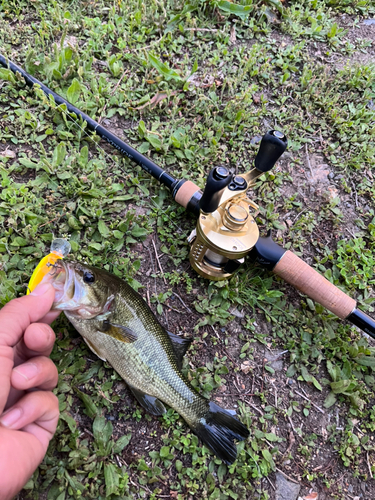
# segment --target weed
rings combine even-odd
[[[57,340],[52,357],[59,369],[58,395],[61,413],[59,427],[44,461],[27,486],[29,494],[37,499],[47,490],[49,500],[77,498],[157,498],[161,495],[217,499],[270,498],[261,480],[282,465],[279,461],[286,447],[283,424],[295,421],[297,444],[292,451],[306,481],[320,481],[339,494],[332,478],[312,471],[315,430],[305,431],[317,408],[284,385],[285,400],[274,394],[274,385],[288,377],[309,390],[330,417],[337,410],[344,418],[327,428],[327,442],[353,476],[366,477],[374,449],[369,435],[374,429],[374,347],[355,330],[251,263],[229,281],[208,284],[188,269],[186,238],[196,221],[170,201],[168,193],[139,168],[87,133],[84,122],[71,119],[38,89],[30,90],[19,77],[1,68],[0,193],[0,305],[25,292],[25,284],[54,237],[68,237],[72,243],[72,258],[100,266],[124,278],[143,293],[167,326],[196,336],[182,368],[194,387],[206,397],[223,399],[224,407],[234,407],[251,432],[250,441],[238,444],[238,460],[228,468],[203,447],[171,408],[157,421],[135,405],[112,368],[93,358],[64,318],[55,325]],[[10,58],[151,158],[179,178],[189,178],[203,188],[210,168],[223,163],[240,173],[251,169],[259,137],[269,128],[282,128],[289,138],[288,154],[275,170],[261,177],[250,194],[261,207],[257,219],[262,233],[272,227],[276,241],[304,257],[330,280],[357,298],[363,307],[373,312],[374,254],[374,65],[353,63],[356,54],[368,52],[369,41],[350,38],[341,21],[343,12],[355,23],[374,13],[372,1],[320,0],[282,3],[276,0],[256,1],[125,2],[49,3],[3,0],[0,4],[0,45]],[[326,185],[312,186],[306,167],[306,151],[328,170],[333,196]],[[287,350],[288,371],[276,373],[260,356],[264,348]],[[155,241],[164,274],[157,268],[150,240]]]

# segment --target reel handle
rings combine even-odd
[[[234,194],[244,191],[263,173],[271,170],[277,161],[284,152],[287,146],[287,138],[281,131],[271,130],[266,133],[262,138],[259,150],[255,159],[255,167],[246,174],[238,176],[231,175],[226,167],[220,166],[213,169],[210,173],[204,191],[203,195],[197,185],[190,181],[181,181],[174,185],[172,193],[175,201],[191,212],[198,216],[201,210],[206,213],[211,213],[215,211],[220,204],[222,195],[226,187]]]
[[[212,169],[208,177],[206,185],[201,199],[199,204],[201,211],[207,213],[211,213],[215,211],[218,207],[220,203],[221,196],[226,187],[231,183],[233,176],[225,166],[219,166]]]
[[[261,141],[260,147],[255,160],[255,168],[259,171],[265,173],[272,169],[277,161],[285,151],[287,146],[287,139],[285,135],[281,132],[275,130],[271,130],[264,135]]]

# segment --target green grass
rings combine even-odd
[[[366,457],[374,464],[374,450],[370,435],[374,428],[375,353],[371,341],[283,283],[249,263],[230,282],[208,283],[189,270],[187,238],[195,223],[155,180],[96,138],[87,135],[84,123],[74,124],[40,92],[33,92],[19,79],[0,68],[0,185],[0,304],[23,292],[32,272],[55,236],[70,238],[74,257],[117,273],[148,297],[164,324],[172,308],[180,312],[185,308],[172,293],[177,293],[196,311],[182,320],[184,332],[196,337],[184,363],[184,373],[206,397],[220,396],[220,389],[242,376],[248,390],[255,375],[253,407],[240,398],[223,398],[226,408],[237,404],[239,415],[252,432],[248,443],[240,443],[238,461],[228,468],[206,451],[173,411],[155,421],[127,396],[120,379],[110,367],[93,358],[64,318],[55,327],[58,337],[53,356],[60,374],[57,391],[62,411],[58,430],[46,458],[26,488],[31,498],[39,498],[46,489],[48,500],[79,498],[156,498],[165,494],[177,499],[198,498],[220,499],[271,498],[273,489],[261,479],[283,466],[281,459],[287,447],[287,418],[308,421],[315,408],[292,392],[277,405],[272,388],[273,368],[258,366],[263,347],[289,349],[287,376],[309,388],[326,413],[337,409],[344,424],[342,429],[332,420],[327,429],[328,455],[336,452],[351,475],[365,481],[370,477]],[[356,24],[375,13],[371,1],[291,1],[285,6],[277,0],[231,3],[223,1],[159,2],[43,2],[4,1],[0,2],[0,50],[95,119],[104,123],[177,177],[190,178],[202,187],[212,166],[226,162],[240,172],[250,170],[257,147],[255,137],[276,126],[289,136],[288,157],[272,172],[261,177],[253,191],[254,201],[261,206],[257,220],[263,232],[272,227],[277,241],[306,258],[329,279],[356,298],[373,314],[374,252],[374,130],[375,66],[354,63],[358,54],[365,54],[371,42],[350,37],[341,22],[343,12]],[[345,495],[326,473],[314,472],[313,451],[317,437],[296,428],[297,447],[292,452],[300,467],[297,476],[312,484],[326,484],[336,499]],[[323,158],[336,180],[336,195],[308,193],[306,153]],[[150,237],[159,243],[166,285],[154,257]],[[234,306],[242,313],[236,335],[228,328]],[[240,365],[247,360],[253,369],[246,379]],[[103,419],[114,414],[116,421]]]

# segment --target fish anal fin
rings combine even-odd
[[[141,406],[147,410],[151,415],[159,416],[166,413],[166,409],[162,402],[158,399],[143,392],[136,388],[129,385],[129,387],[137,400]]]
[[[106,361],[106,358],[103,352],[102,354],[91,341],[84,337],[83,338],[84,340],[92,352],[98,356],[102,361]]]
[[[182,361],[183,357],[188,349],[193,339],[194,338],[187,338],[181,337],[168,331],[167,332],[167,333],[172,343],[177,359],[178,363],[178,367],[181,368],[182,364]]]
[[[127,327],[119,324],[112,323],[106,319],[103,323],[103,332],[108,335],[122,342],[127,343],[134,343],[137,339],[137,335],[134,331]]]

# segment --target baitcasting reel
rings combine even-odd
[[[272,130],[263,136],[258,153],[255,159],[255,167],[245,174],[241,175],[234,175],[224,166],[219,166],[212,169],[210,173],[202,196],[199,201],[200,212],[196,227],[189,236],[188,240],[191,245],[189,259],[192,267],[203,277],[212,280],[221,280],[228,279],[244,261],[245,256],[252,250],[259,238],[259,230],[250,209],[258,210],[258,206],[247,196],[247,191],[262,174],[272,169],[275,164],[287,147],[287,140],[284,134],[278,131]]]

